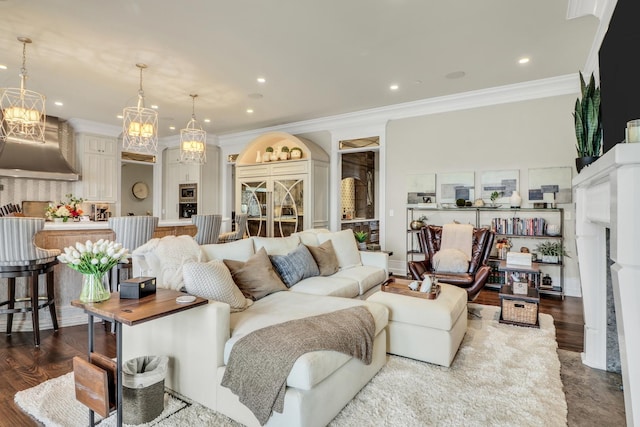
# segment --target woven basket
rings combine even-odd
[[[520,300],[510,299],[502,299],[502,320],[533,325],[537,324],[538,314],[538,303],[532,303]]]
[[[164,379],[147,387],[135,389],[123,386],[123,420],[125,424],[136,425],[150,422],[161,414],[164,408]]]

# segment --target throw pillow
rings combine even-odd
[[[465,253],[457,249],[442,249],[433,256],[432,263],[437,272],[464,273],[468,271],[469,265]]]
[[[316,262],[306,246],[300,244],[297,248],[285,255],[269,255],[272,264],[286,286],[290,287],[304,279],[310,277],[318,276],[320,273]]]
[[[229,270],[221,260],[214,260],[207,262],[194,262],[186,263],[183,267],[183,275],[185,287],[187,292],[193,295],[212,300],[223,302],[229,304],[232,312],[241,311],[247,308],[253,302],[245,298],[243,294],[234,282]]]
[[[339,265],[337,257],[331,240],[328,240],[318,246],[306,246],[316,262],[319,269],[319,274],[322,276],[331,276],[339,270]]]
[[[362,265],[359,250],[352,230],[348,229],[339,232],[325,233],[318,233],[318,242],[321,244],[331,239],[338,260],[340,269],[342,270]]]
[[[245,262],[223,259],[224,263],[230,270],[233,280],[245,296],[254,300],[258,300],[272,293],[288,289],[274,270],[270,260],[265,249],[263,247]]]
[[[165,288],[179,290],[184,286],[182,268],[184,263],[188,262],[201,261],[202,257],[200,247],[191,236],[186,235],[176,236],[169,235],[159,239],[153,239],[134,251],[134,256],[144,256],[147,266],[152,268],[143,272],[144,275],[156,277],[156,286],[160,288]],[[140,267],[145,267],[142,263]]]

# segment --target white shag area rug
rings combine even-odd
[[[567,426],[567,407],[560,375],[560,367],[552,316],[540,314],[540,329],[498,324],[499,308],[473,304],[469,304],[470,317],[467,333],[451,367],[446,368],[396,356],[388,356],[387,364],[355,397],[329,425],[336,427],[369,426],[546,426]],[[15,394],[15,401],[23,410],[47,426],[87,426],[88,410],[74,399],[73,373],[71,373]],[[187,399],[167,394],[163,415],[144,426],[241,426],[232,420]],[[115,415],[99,422],[101,426],[115,426]]]

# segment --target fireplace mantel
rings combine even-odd
[[[640,426],[640,345],[640,143],[632,144],[618,144],[573,179],[573,188],[576,204],[576,241],[584,306],[585,336],[583,363],[594,368],[606,369],[607,350],[606,263],[606,228],[610,229],[610,258],[614,263],[611,267],[612,286],[614,297],[627,422],[628,426]]]

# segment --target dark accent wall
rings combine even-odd
[[[604,149],[605,153],[616,144],[624,140],[627,121],[640,118],[640,26],[637,21],[640,16],[640,0],[618,0],[617,4],[606,35],[599,51],[600,77]]]

